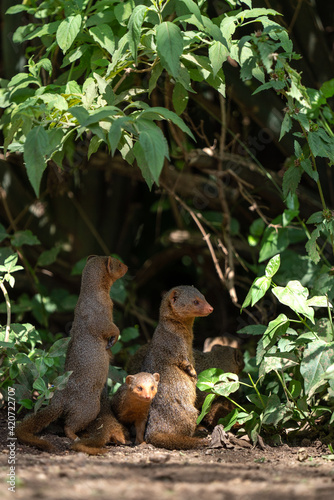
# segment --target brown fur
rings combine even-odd
[[[100,397],[107,378],[110,358],[108,352],[109,339],[113,337],[113,343],[117,341],[119,334],[119,330],[113,322],[113,304],[109,294],[110,288],[114,282],[126,273],[127,267],[115,258],[109,257],[92,256],[88,258],[82,275],[80,295],[75,309],[74,318],[65,364],[65,371],[73,371],[65,388],[60,391],[56,391],[49,406],[26,418],[17,426],[16,435],[20,442],[37,447],[44,450],[52,451],[53,447],[50,443],[34,435],[39,432],[57,418],[63,416],[65,420],[64,428],[66,436],[73,440],[77,438],[77,432],[86,428],[97,416],[100,410]]]
[[[211,313],[213,309],[207,302],[204,297],[196,288],[189,286],[180,286],[172,289],[164,296],[161,304],[159,322],[149,346],[141,369],[151,373],[160,372],[160,380],[157,393],[151,405],[144,439],[155,446],[170,449],[189,449],[204,446],[207,442],[203,439],[192,437],[196,427],[196,420],[198,413],[195,407],[197,377],[195,372],[192,346],[193,338],[193,325],[195,317],[206,316]]]
[[[193,348],[194,367],[196,371],[197,375],[203,371],[210,368],[219,368],[226,372],[230,372],[238,374],[241,372],[244,366],[242,352],[238,349],[228,346],[216,345],[212,345],[210,352],[203,352]],[[200,423],[210,429],[217,425],[219,419],[227,415],[234,407],[232,403],[223,397],[218,397],[214,402],[209,412]],[[128,364],[128,373],[134,373],[140,369],[147,353],[149,348],[148,343],[139,348],[135,354],[130,360]],[[196,401],[195,405],[198,410],[201,410],[205,398],[208,393],[201,391],[197,387],[196,392]]]
[[[88,436],[75,441],[71,447],[73,450],[77,451],[84,452],[90,455],[98,455],[103,454],[109,450],[102,447],[109,442],[112,442],[116,444],[130,444],[130,437],[128,431],[116,418],[110,407],[110,402],[108,396],[107,387],[105,387],[101,396],[101,410],[95,421],[88,426],[87,431]]]
[[[128,375],[125,382],[118,390],[112,398],[111,403],[111,407],[120,422],[126,425],[134,424],[136,431],[136,444],[141,444],[144,440],[144,434],[149,410],[153,399],[157,392],[159,379],[160,377],[158,373],[151,374],[145,372],[141,372],[134,375]]]

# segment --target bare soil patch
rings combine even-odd
[[[59,453],[51,454],[16,443],[15,458],[16,493],[8,491],[9,463],[8,432],[6,414],[2,410],[0,425],[0,466],[1,474],[0,491],[2,500],[12,499],[81,500],[85,499],[160,500],[250,500],[307,499],[328,500],[334,498],[334,462],[322,458],[330,452],[321,442],[305,442],[296,446],[283,445],[278,447],[255,448],[207,449],[188,451],[169,451],[155,448],[149,445],[133,446],[109,446],[105,456],[89,456],[69,450],[70,441],[65,437],[45,431],[43,435],[58,447]]]

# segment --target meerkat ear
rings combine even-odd
[[[134,377],[133,375],[128,375],[125,380],[126,384],[129,385],[130,385]]]
[[[94,255],[91,255],[87,257],[87,261],[85,262],[87,262],[91,259],[98,256]]]
[[[173,289],[170,294],[170,297],[169,297],[172,303],[175,303],[177,299],[179,296],[179,291],[175,289]]]
[[[159,373],[154,373],[153,376],[157,383],[158,381],[159,383],[160,377]]]
[[[111,273],[113,268],[112,263],[112,258],[109,256],[107,259],[107,261],[106,266],[109,273]]]

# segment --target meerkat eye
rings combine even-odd
[[[199,303],[199,300],[196,299],[192,302],[196,305],[200,304]]]
[[[153,391],[154,390],[154,386],[151,386],[151,390]]]
[[[142,391],[144,389],[140,386],[138,386],[138,391]]]

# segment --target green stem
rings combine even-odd
[[[292,401],[298,410],[303,416],[306,421],[309,422],[312,427],[313,425],[313,421],[298,407],[295,399],[290,392],[287,387],[286,383],[284,379],[276,369],[275,372],[282,386],[284,392],[288,401]]]
[[[252,384],[252,386],[255,390],[262,404],[264,409],[266,406],[259,391],[258,390],[255,383],[254,382],[250,374],[248,372],[248,376]]]
[[[308,135],[304,127],[300,124],[300,126],[302,130],[310,151],[310,155],[313,169],[316,173],[317,172],[317,168],[315,158],[312,152],[312,150],[309,143]],[[323,208],[323,210],[327,210],[327,206],[324,197],[321,184],[319,178],[316,183],[318,188],[319,194]]]
[[[313,333],[317,340],[321,340],[320,339],[314,330],[308,325],[306,320],[305,319],[301,317],[299,313],[295,311],[295,312],[298,317],[300,321],[307,329]],[[292,319],[291,321],[293,321]]]
[[[71,78],[75,62],[76,61],[73,61],[70,68],[67,80],[67,84],[70,80],[71,82]]]
[[[327,302],[327,306],[329,321],[331,326],[332,336],[334,340],[334,330],[332,316],[330,308],[330,302],[329,302],[327,294],[326,293]]]
[[[243,411],[243,412],[248,413],[246,409],[245,409],[240,405],[229,397],[230,396],[225,396],[227,400],[228,399],[231,402],[237,407]]]
[[[9,339],[11,320],[11,305],[8,293],[5,286],[2,279],[1,279],[0,283],[0,287],[3,293],[5,299],[6,305],[7,317],[7,321],[5,333],[5,337],[4,341],[9,343]]]
[[[9,296],[5,286],[3,282],[3,278],[0,281],[0,287],[3,293],[5,299],[7,314],[7,321],[4,340],[5,342],[9,342],[9,338],[11,321],[11,306]],[[0,359],[0,366],[1,366],[5,357],[6,347],[5,348],[4,346],[2,355]]]

